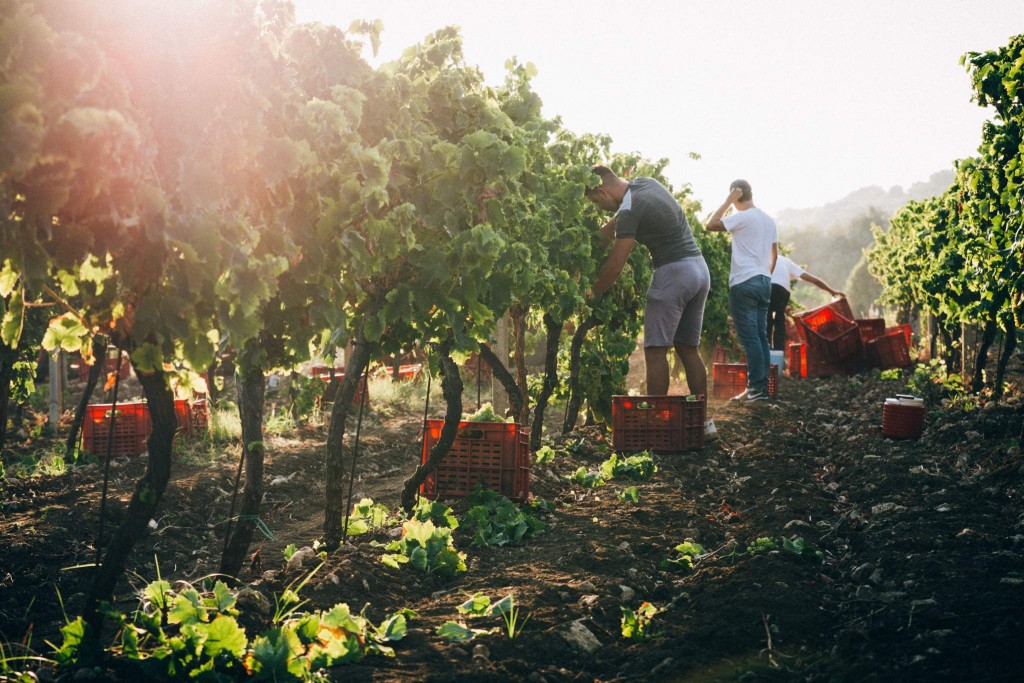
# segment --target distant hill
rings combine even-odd
[[[910,200],[918,200],[939,195],[952,185],[954,177],[953,170],[943,170],[932,175],[927,181],[915,183],[906,192],[899,185],[886,190],[879,186],[866,187],[852,192],[843,198],[820,207],[801,209],[785,209],[774,214],[781,231],[790,231],[812,228],[831,230],[844,227],[868,213],[873,209],[888,218]]]
[[[862,188],[835,202],[816,208],[783,210],[775,215],[779,228],[779,238],[781,246],[792,249],[791,257],[809,271],[826,280],[833,288],[849,290],[847,281],[862,257],[863,251],[873,243],[872,224],[887,228],[890,219],[898,209],[911,200],[918,200],[939,195],[949,188],[953,181],[953,171],[946,170],[935,173],[925,182],[914,183],[906,192],[899,186],[886,190],[877,186]],[[827,301],[827,294],[806,283],[793,289],[793,300],[803,306],[810,307]],[[875,292],[847,291],[856,314],[861,315],[874,302]]]

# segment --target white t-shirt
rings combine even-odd
[[[776,262],[775,269],[772,273],[771,278],[772,284],[777,284],[783,287],[788,291],[791,291],[791,281],[800,278],[806,271],[798,265],[788,258],[782,255],[778,255]]]
[[[770,276],[772,245],[777,242],[777,227],[775,221],[757,206],[735,213],[722,219],[723,224],[732,237],[731,262],[729,285],[734,286],[759,275]]]

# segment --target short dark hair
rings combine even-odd
[[[619,177],[609,167],[600,164],[592,166],[591,171],[600,178],[600,185],[588,189],[585,194],[589,195],[600,186],[608,185]]]
[[[730,191],[733,189],[740,189],[741,191],[740,201],[746,202],[752,200],[752,190],[748,181],[741,179],[737,179],[730,184]]]

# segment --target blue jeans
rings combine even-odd
[[[771,282],[769,276],[759,275],[729,288],[729,308],[740,343],[746,355],[748,376],[747,390],[752,393],[757,392],[768,395],[768,373],[770,358],[767,334],[767,317],[771,295]]]

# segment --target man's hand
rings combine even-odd
[[[732,188],[726,201],[727,203],[735,205],[739,200],[742,195],[742,190],[739,188]]]

